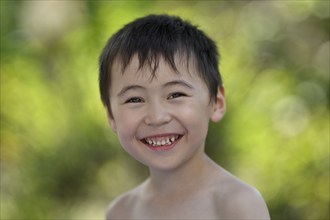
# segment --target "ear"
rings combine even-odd
[[[117,133],[117,130],[116,123],[111,112],[111,110],[107,109],[107,114],[108,122],[110,126],[115,133]]]
[[[216,99],[214,103],[213,102],[213,106],[210,119],[211,119],[212,122],[219,122],[223,117],[226,111],[225,93],[224,87],[223,86],[218,88]]]

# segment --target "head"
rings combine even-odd
[[[152,169],[172,169],[194,158],[200,158],[204,152],[204,144],[208,129],[209,120],[216,122],[221,119],[225,111],[225,103],[220,74],[218,68],[218,54],[216,46],[202,31],[177,17],[173,17],[165,15],[151,15],[136,20],[128,24],[111,37],[100,58],[100,88],[102,100],[108,111],[109,122],[113,130],[117,133],[120,143],[127,152],[136,159]]]
[[[209,90],[210,100],[215,100],[219,89],[223,90],[222,80],[218,66],[219,60],[219,54],[215,43],[200,30],[196,27],[178,17],[165,15],[150,15],[138,19],[126,25],[111,37],[107,43],[100,57],[99,68],[99,81],[101,100],[107,109],[110,116],[112,115],[110,101],[110,90],[112,75],[111,69],[115,61],[120,62],[122,66],[122,73],[126,69],[135,54],[139,60],[139,68],[147,66],[151,69],[152,77],[154,77],[159,64],[160,58],[163,58],[170,66],[173,70],[177,71],[175,57],[178,56],[185,59],[188,68],[189,62],[193,62],[198,74],[199,78],[205,83]]]

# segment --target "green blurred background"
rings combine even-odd
[[[152,13],[166,13],[178,15],[196,24],[217,42],[222,55],[221,67],[226,89],[228,111],[223,121],[218,124],[211,124],[207,144],[207,153],[217,162],[243,180],[259,189],[267,202],[273,219],[329,219],[329,6],[329,1],[129,1],[1,1],[1,219],[103,219],[107,204],[121,193],[133,187],[148,176],[147,169],[130,158],[122,149],[107,123],[106,115],[100,100],[98,90],[98,57],[109,36],[130,20]]]

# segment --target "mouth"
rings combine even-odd
[[[152,136],[141,139],[139,140],[143,143],[149,147],[150,149],[158,151],[164,151],[172,149],[177,142],[184,136],[180,134],[171,134],[169,135],[162,135]]]

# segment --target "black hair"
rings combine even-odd
[[[130,62],[133,56],[137,54],[139,61],[139,67],[141,68],[146,65],[150,67],[153,78],[157,69],[160,57],[164,59],[175,71],[177,71],[174,56],[178,54],[186,56],[188,64],[190,57],[194,58],[199,76],[208,86],[211,99],[215,99],[218,91],[218,87],[222,87],[222,81],[218,67],[219,55],[217,47],[214,41],[198,28],[176,16],[162,15],[150,15],[137,19],[126,25],[112,36],[108,41],[102,52],[99,61],[99,83],[101,98],[103,103],[111,114],[110,101],[111,68],[114,61],[118,59],[122,64],[123,72]]]

